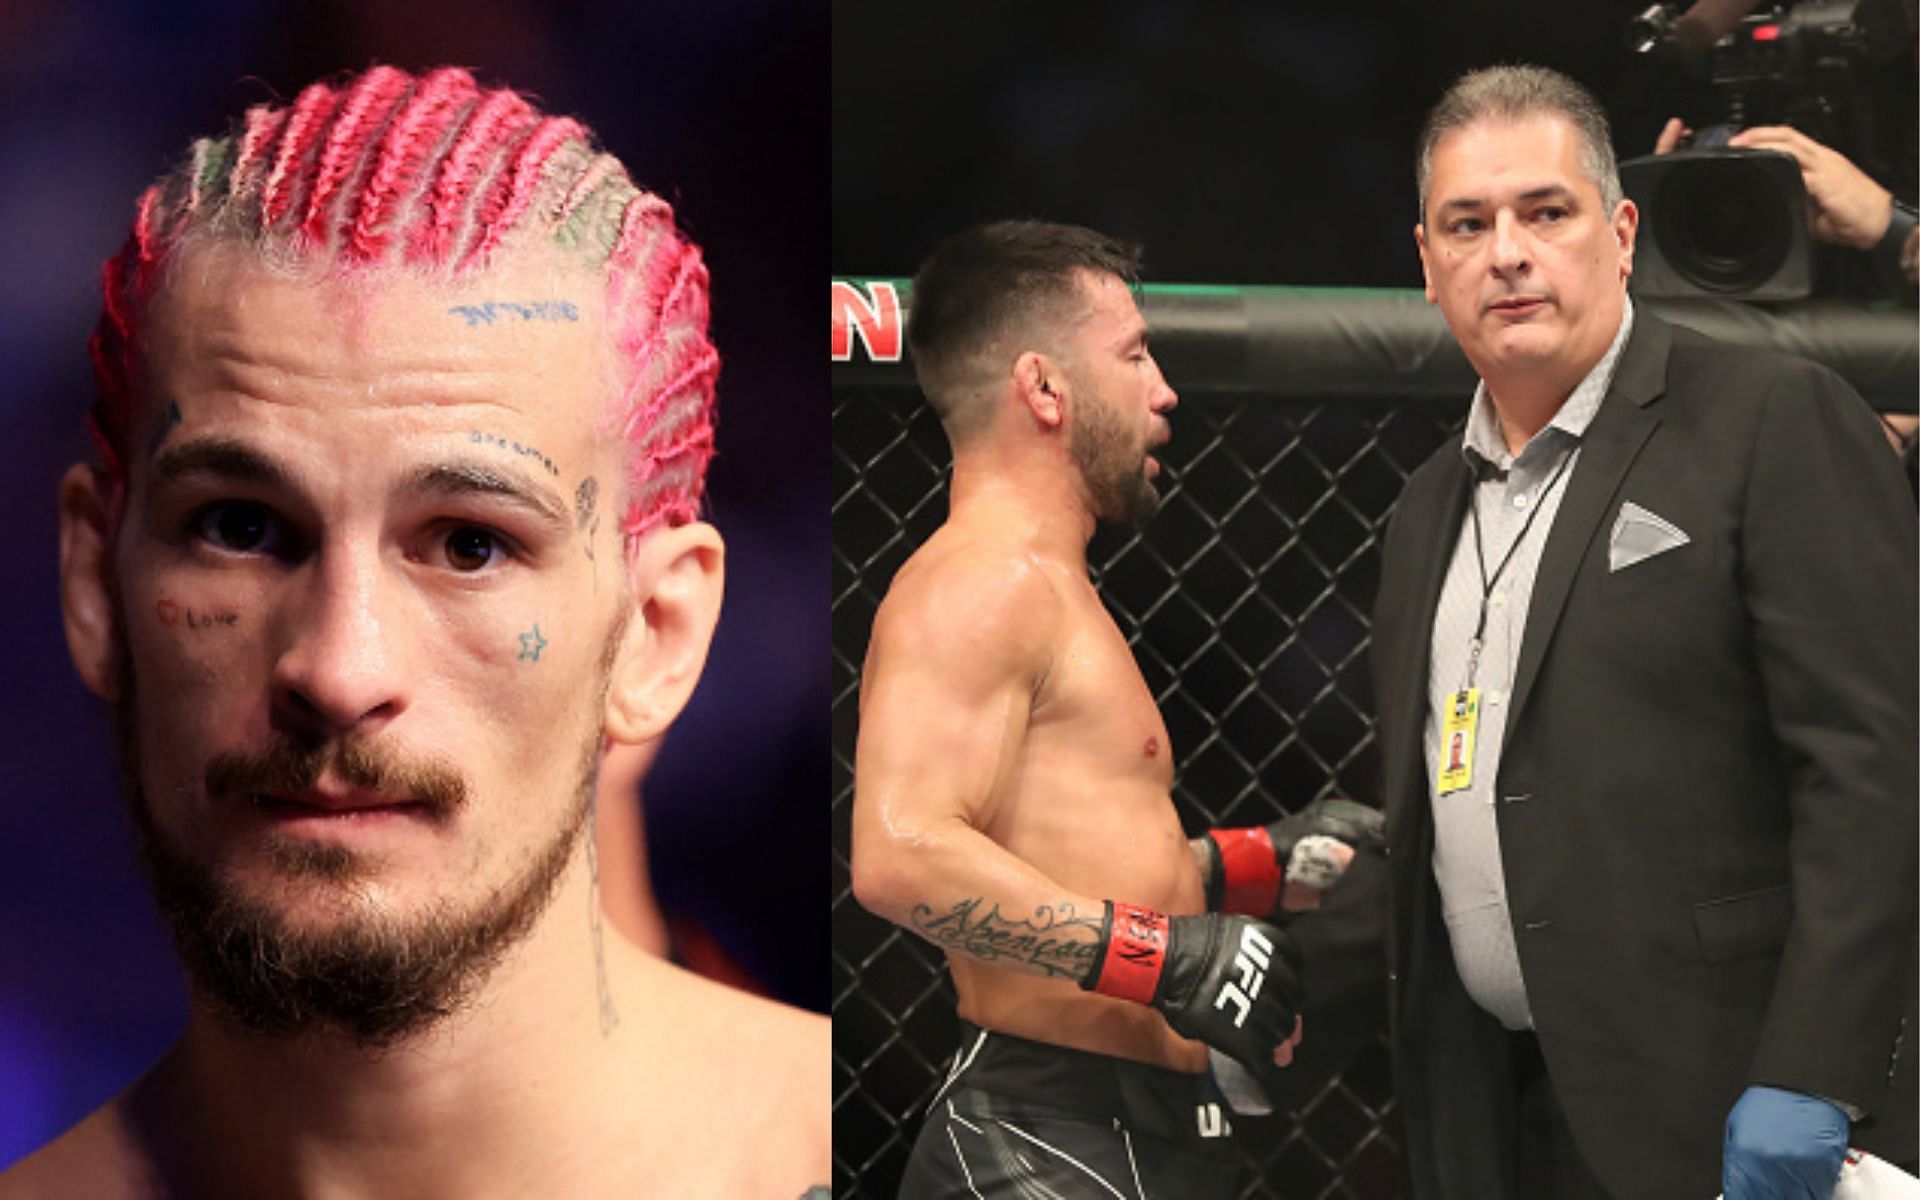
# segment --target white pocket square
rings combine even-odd
[[[1631,502],[1624,502],[1613,526],[1609,546],[1609,572],[1616,572],[1660,554],[1690,544],[1690,537],[1676,526],[1655,514]]]

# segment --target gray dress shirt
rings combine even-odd
[[[1531,1029],[1533,1022],[1518,961],[1506,892],[1494,809],[1495,785],[1509,712],[1510,695],[1536,571],[1558,507],[1575,470],[1581,441],[1604,397],[1634,319],[1630,300],[1611,346],[1551,419],[1517,455],[1509,454],[1484,380],[1474,392],[1462,450],[1476,481],[1469,499],[1478,516],[1486,579],[1512,551],[1488,598],[1486,625],[1474,680],[1482,698],[1468,787],[1441,795],[1438,790],[1443,722],[1451,696],[1467,685],[1470,648],[1483,597],[1482,555],[1476,553],[1473,512],[1464,520],[1442,589],[1432,631],[1425,748],[1435,833],[1433,868],[1457,969],[1469,996],[1511,1030]]]

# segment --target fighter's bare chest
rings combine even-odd
[[[1168,732],[1153,694],[1131,650],[1104,609],[1096,604],[1092,611],[1077,614],[1056,647],[1052,662],[1034,697],[1032,735],[1043,745],[1097,759],[1102,773],[1124,775],[1170,787],[1173,771],[1173,755]]]

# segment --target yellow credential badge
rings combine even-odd
[[[1480,704],[1480,694],[1478,688],[1467,688],[1453,694],[1449,699],[1447,711],[1443,717],[1441,754],[1437,782],[1437,795],[1446,795],[1470,787]]]

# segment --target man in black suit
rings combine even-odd
[[[1604,115],[1584,89],[1551,71],[1506,66],[1465,76],[1437,105],[1421,138],[1419,247],[1427,290],[1480,376],[1462,444],[1446,445],[1410,479],[1387,537],[1373,637],[1393,875],[1393,1025],[1409,1166],[1420,1197],[1688,1198],[1830,1195],[1848,1141],[1908,1160],[1915,1154],[1911,1078],[1890,1080],[1903,1036],[1910,1041],[1916,914],[1916,537],[1913,501],[1867,407],[1830,372],[1788,357],[1718,346],[1634,309],[1627,296],[1638,213],[1621,195]]]

